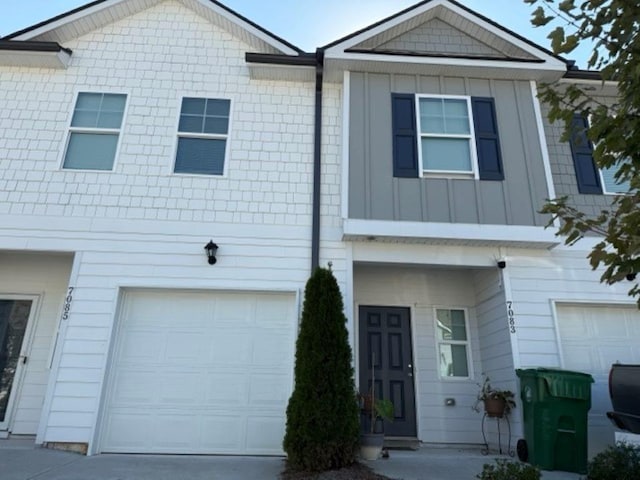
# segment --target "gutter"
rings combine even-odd
[[[311,269],[312,273],[319,265],[320,237],[320,211],[321,189],[321,155],[322,111],[323,77],[324,49],[317,49],[315,56],[316,75],[315,90],[315,114],[314,147],[313,182],[312,205],[312,228],[311,251]]]
[[[31,41],[21,41],[0,39],[0,50],[11,51],[23,51],[46,52],[64,52],[70,55],[72,54],[72,50],[66,48],[55,42]]]

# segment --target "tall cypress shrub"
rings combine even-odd
[[[298,470],[321,471],[341,468],[354,463],[359,441],[359,422],[353,377],[352,353],[348,340],[342,296],[335,278],[329,269],[317,268],[306,285],[301,324],[296,346],[295,387],[287,408],[287,427],[283,445],[287,454],[290,468]]]

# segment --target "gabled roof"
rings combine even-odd
[[[6,36],[0,40],[32,40],[44,42],[55,42],[62,44],[70,40],[102,26],[116,21],[160,3],[165,0],[97,0]],[[301,49],[272,33],[231,9],[216,0],[176,0],[216,24],[226,29],[259,51],[267,53],[291,55],[298,55],[304,53]]]
[[[397,71],[400,64],[402,73],[421,73],[426,65],[440,67],[431,70],[432,74],[471,74],[489,75],[490,70],[505,72],[504,76],[512,76],[516,69],[523,70],[517,74],[524,78],[550,79],[567,71],[567,61],[563,58],[453,0],[423,0],[415,5],[322,47],[327,63],[339,70],[357,68],[373,71]],[[438,38],[448,39],[439,42]]]

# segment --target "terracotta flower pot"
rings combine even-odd
[[[490,417],[494,417],[503,418],[506,407],[506,402],[503,398],[497,397],[491,397],[484,399],[484,404],[486,415]]]

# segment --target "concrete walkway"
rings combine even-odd
[[[159,455],[121,455],[109,454],[87,457],[73,453],[55,451],[34,446],[32,439],[0,440],[0,479],[5,480],[243,480],[277,480],[284,467],[283,457],[185,456]],[[483,463],[492,463],[495,457],[482,455],[476,450],[462,450],[446,448],[422,448],[417,451],[407,451],[391,450],[390,458],[366,463],[376,471],[396,479],[407,480],[472,480],[481,472]],[[543,480],[578,480],[581,476],[563,472],[544,472]]]

